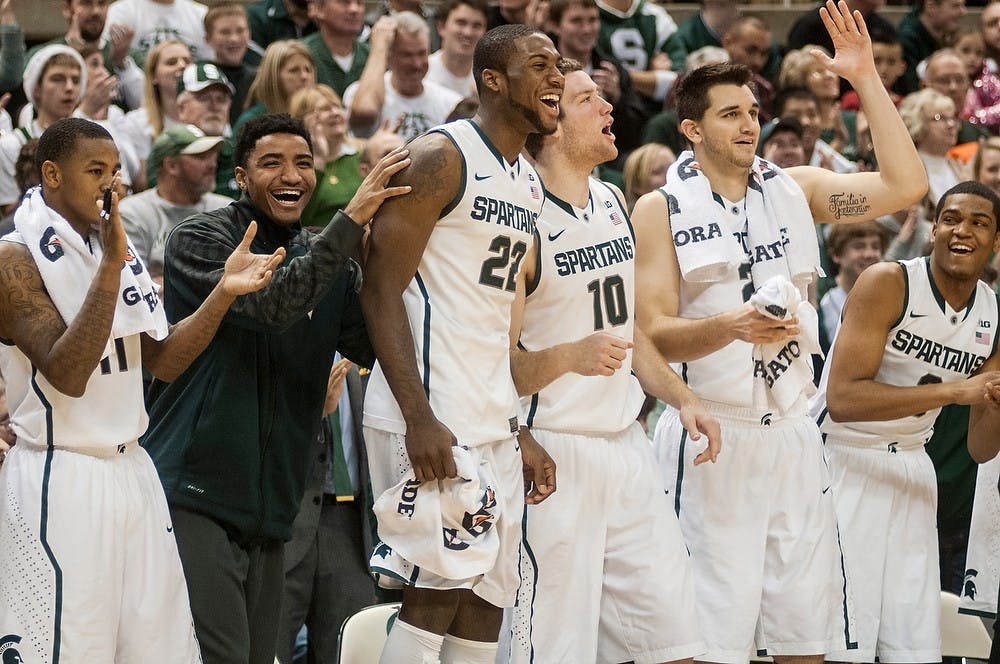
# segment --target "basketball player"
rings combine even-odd
[[[844,628],[834,629],[837,617],[843,623],[843,589],[833,510],[817,425],[808,416],[804,392],[812,385],[808,356],[801,357],[798,319],[776,320],[758,312],[747,300],[764,285],[767,272],[795,284],[802,296],[819,260],[812,222],[856,222],[905,207],[922,196],[928,186],[915,150],[874,67],[870,41],[860,14],[829,2],[820,12],[836,46],[835,59],[815,53],[825,66],[851,82],[868,114],[882,172],[845,175],[810,167],[783,170],[753,157],[759,137],[758,107],[750,87],[751,71],[736,64],[710,65],[690,73],[678,89],[679,126],[694,150],[679,157],[666,187],[640,198],[633,215],[637,238],[637,322],[669,360],[680,363],[682,377],[722,424],[724,453],[716,466],[691,468],[692,451],[675,410],[669,407],[657,425],[655,444],[691,555],[700,625],[708,648],[704,662],[745,662],[754,644],[780,661],[820,662],[824,653],[854,636]],[[791,382],[782,408],[755,408],[754,389],[761,386],[768,399]],[[725,268],[705,276],[690,268],[700,264]],[[766,348],[777,350],[771,362],[753,359]]]
[[[28,194],[15,216],[15,231],[0,242],[0,369],[5,377],[12,424],[18,443],[9,453],[0,476],[0,631],[7,636],[5,658],[19,653],[24,662],[201,662],[181,566],[163,491],[149,455],[135,442],[148,425],[142,390],[142,365],[163,380],[173,380],[206,347],[234,298],[266,286],[283,252],[258,257],[247,250],[257,228],[253,224],[226,263],[221,281],[198,311],[168,330],[162,306],[147,271],[127,241],[118,213],[119,155],[111,136],[100,125],[73,117],[55,122],[40,137],[37,155],[42,185]]]
[[[620,192],[589,176],[595,167],[617,157],[610,104],[600,96],[599,88],[576,61],[562,61],[566,84],[561,98],[559,130],[548,138],[533,134],[526,145],[546,186],[546,200],[536,226],[536,242],[524,260],[524,287],[519,288],[511,339],[512,372],[527,416],[526,425],[560,467],[560,492],[525,511],[521,590],[513,618],[511,662],[683,662],[704,651],[696,620],[688,555],[647,438],[636,418],[644,399],[643,389],[679,408],[692,440],[707,432],[709,448],[694,463],[716,458],[718,451],[718,425],[640,331],[634,329],[634,237]]]
[[[378,361],[368,386],[364,423],[374,495],[378,496],[410,473],[430,492],[457,475],[451,447],[462,444],[496,476],[495,499],[499,512],[494,525],[500,542],[495,564],[484,575],[454,579],[448,559],[437,573],[420,567],[407,574],[402,610],[390,633],[381,662],[494,662],[503,607],[512,606],[518,585],[517,559],[524,502],[521,453],[536,485],[527,500],[542,500],[554,487],[554,467],[534,441],[524,438],[518,451],[517,399],[510,373],[508,339],[515,285],[544,195],[535,170],[519,154],[529,133],[552,133],[556,127],[563,77],[556,67],[559,55],[545,34],[524,25],[506,25],[488,32],[475,48],[473,68],[481,103],[476,117],[439,127],[410,143],[412,166],[395,181],[413,186],[406,205],[389,200],[375,220],[361,298],[369,331]],[[412,533],[414,547],[440,547],[441,531]],[[386,568],[387,547],[379,547],[372,558],[374,567]]]
[[[842,322],[812,407],[824,436],[846,569],[852,585],[858,649],[829,653],[829,660],[859,662],[940,662],[940,584],[936,526],[937,482],[933,465],[924,448],[940,409],[947,404],[986,404],[986,383],[1000,379],[1000,371],[976,372],[997,349],[998,297],[978,278],[993,252],[1000,250],[1000,199],[987,186],[971,181],[955,185],[942,196],[935,211],[930,257],[876,264],[862,273],[845,306]]]

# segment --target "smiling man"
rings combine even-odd
[[[998,316],[997,296],[978,278],[992,253],[1000,249],[997,222],[1000,217],[1000,200],[987,186],[972,181],[953,186],[941,197],[934,215],[931,256],[874,265],[862,273],[847,299],[839,332],[812,407],[823,431],[847,574],[852,584],[857,630],[857,650],[829,655],[833,661],[934,662],[941,660],[939,596],[940,590],[936,522],[937,482],[934,467],[924,448],[942,406],[949,404],[988,406],[986,383],[1000,379],[1000,371],[978,371],[996,351]]]
[[[346,207],[317,236],[302,229],[298,220],[316,185],[309,134],[301,123],[286,116],[268,115],[245,124],[235,147],[236,177],[245,196],[228,207],[192,216],[168,235],[164,259],[164,297],[170,321],[198,308],[219,277],[220,261],[254,220],[260,226],[252,248],[287,253],[267,288],[236,301],[204,355],[172,383],[154,382],[149,395],[151,424],[143,443],[152,456],[166,492],[189,591],[197,634],[205,663],[273,663],[283,575],[283,550],[303,493],[321,417],[327,379],[336,350],[365,367],[374,362],[356,294],[359,269],[350,258],[357,249],[363,229],[385,197],[407,192],[405,187],[384,188],[389,177],[407,165],[404,152],[393,152],[378,164]]]
[[[518,549],[524,503],[542,501],[554,487],[554,466],[531,438],[518,439],[517,400],[508,357],[508,337],[516,281],[542,204],[543,190],[537,173],[520,153],[529,134],[555,132],[564,77],[557,68],[559,54],[546,35],[525,25],[509,25],[490,30],[476,46],[473,69],[482,105],[474,118],[441,126],[409,143],[415,164],[396,180],[414,188],[407,201],[388,201],[374,222],[362,301],[378,362],[367,389],[364,420],[373,496],[385,493],[405,479],[421,484],[415,493],[432,501],[458,483],[453,447],[466,446],[471,465],[496,478],[483,496],[483,515],[465,513],[471,525],[442,534],[440,509],[428,504],[423,520],[397,520],[388,513],[378,514],[380,535],[390,523],[398,533],[389,546],[378,546],[370,564],[381,574],[380,583],[404,584],[402,608],[382,653],[382,664],[435,662],[473,664],[494,662],[503,608],[513,606],[518,586]],[[537,486],[524,497],[526,478]]]
[[[881,172],[847,175],[805,165],[785,170],[753,157],[759,139],[758,104],[749,85],[752,70],[740,64],[707,65],[688,74],[678,87],[677,104],[681,130],[692,145],[669,170],[666,186],[639,199],[632,213],[637,237],[637,322],[670,361],[681,363],[684,380],[721,422],[724,453],[712,468],[690,466],[695,454],[675,408],[667,408],[656,427],[655,444],[691,555],[700,623],[708,650],[701,662],[744,663],[755,642],[778,662],[818,662],[837,639],[847,647],[845,630],[835,625],[844,612],[834,509],[828,493],[819,432],[805,405],[813,377],[796,316],[781,321],[766,315],[749,299],[782,279],[782,305],[816,318],[805,298],[820,260],[813,222],[857,222],[898,209],[921,198],[928,186],[912,142],[877,74],[862,16],[830,1],[820,12],[837,48],[834,60],[815,50],[825,67],[850,80],[868,110]],[[784,355],[785,361],[765,359],[764,352]],[[804,356],[791,372],[789,355]]]

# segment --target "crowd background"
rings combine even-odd
[[[598,176],[622,186],[629,203],[664,183],[667,168],[685,148],[671,94],[684,73],[709,62],[734,61],[751,67],[761,108],[760,154],[782,167],[810,164],[842,172],[877,169],[865,114],[856,94],[809,52],[812,48],[832,49],[815,4],[795,1],[782,6],[707,0],[697,5],[656,4],[645,0],[502,0],[445,0],[431,5],[414,0],[271,0],[206,5],[187,0],[58,0],[63,25],[54,25],[45,4],[0,0],[0,233],[10,230],[21,195],[37,182],[32,152],[42,131],[58,119],[77,115],[106,126],[120,148],[123,176],[121,214],[130,237],[154,275],[162,275],[164,241],[169,230],[192,214],[222,207],[241,195],[233,175],[233,136],[248,119],[267,113],[286,113],[303,120],[313,139],[318,183],[301,225],[320,228],[349,200],[374,163],[403,142],[444,121],[474,115],[477,105],[471,71],[474,45],[489,28],[508,23],[531,23],[548,31],[561,54],[581,62],[613,106],[619,159],[598,169]],[[928,253],[932,211],[939,195],[961,180],[976,179],[1000,191],[1000,1],[967,7],[964,0],[927,0],[911,6],[874,0],[847,0],[865,16],[880,77],[890,91],[929,176],[930,190],[923,202],[874,221],[817,232],[828,274],[816,291],[825,348],[829,348],[845,299],[862,270],[880,260],[903,260]],[[938,471],[942,587],[960,594],[977,467],[965,447],[968,407],[944,408],[928,448]],[[331,381],[328,415],[351,404],[342,387],[349,370],[339,364]],[[363,450],[353,435],[342,436],[333,417],[323,434]],[[292,635],[312,611],[298,608],[281,629]],[[329,463],[326,443],[317,446],[317,478],[326,478]],[[302,503],[328,507],[321,480]],[[2,387],[0,378],[0,446],[9,443]],[[357,603],[375,601],[374,589],[363,587]],[[995,284],[999,258],[982,277]],[[338,607],[345,616],[357,606]]]

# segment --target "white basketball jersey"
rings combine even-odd
[[[695,319],[710,317],[736,309],[746,303],[760,285],[752,283],[747,235],[747,217],[744,203],[728,201],[713,193],[714,201],[705,205],[721,205],[725,210],[724,218],[727,224],[723,231],[739,247],[738,251],[748,259],[717,282],[694,282],[681,279],[678,316]],[[753,408],[754,361],[752,355],[753,344],[740,340],[735,340],[718,350],[698,359],[673,366],[697,396],[701,398],[742,408]],[[800,413],[791,411],[785,415],[805,414],[806,403],[803,398]],[[811,223],[804,219],[788,219],[787,223]],[[788,247],[787,252],[795,252],[795,247]]]
[[[900,262],[904,269],[905,299],[901,316],[889,331],[881,365],[874,380],[885,384],[903,386],[964,380],[977,370],[996,349],[998,316],[997,297],[985,283],[979,282],[964,310],[953,311],[933,282],[928,258],[920,257]],[[826,410],[826,392],[831,362],[828,360],[822,376],[819,391],[812,401],[812,411],[824,434],[881,445],[887,440],[905,445],[923,444],[929,440],[940,408],[915,415],[887,421],[837,423],[832,420]]]
[[[434,415],[454,433],[462,445],[474,445],[508,438],[517,428],[517,399],[509,367],[509,328],[517,274],[529,245],[543,199],[542,183],[531,165],[520,156],[510,165],[475,124],[464,119],[434,129],[448,135],[463,158],[462,183],[454,201],[444,210],[429,239],[415,275],[403,295],[421,378]],[[376,365],[367,390],[364,425],[398,433],[406,433],[403,418],[380,367]]]
[[[591,177],[589,200],[585,208],[577,208],[547,192],[545,203],[537,224],[539,247],[535,284],[529,286],[519,344],[529,351],[537,351],[603,331],[632,342],[634,335],[635,275],[634,271],[635,241],[630,222],[616,195],[604,184]],[[533,396],[522,398],[522,410],[529,426],[555,431],[590,434],[608,434],[620,432],[635,422],[645,396],[631,370],[632,352],[628,351],[622,366],[611,376],[584,376],[574,373],[565,374]]]
[[[111,448],[137,440],[147,430],[148,418],[143,400],[140,339],[138,334],[121,339],[114,339],[111,352],[100,361],[88,381],[84,395],[73,399],[54,388],[19,349],[6,340],[0,340],[0,371],[6,381],[7,399],[13,428],[19,442],[45,446],[52,445],[62,448]]]

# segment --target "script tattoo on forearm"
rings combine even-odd
[[[836,220],[846,217],[862,217],[868,215],[871,209],[866,196],[852,193],[841,192],[833,194],[829,197],[829,202],[828,209]]]

